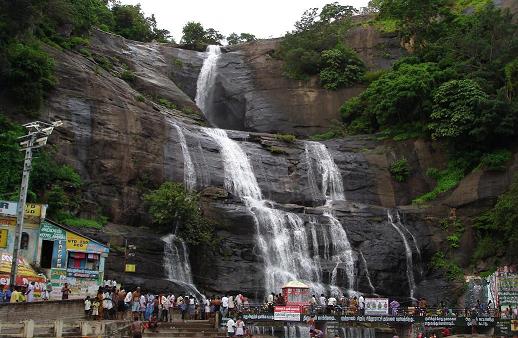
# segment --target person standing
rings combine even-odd
[[[28,303],[29,302],[33,302],[34,300],[35,282],[31,282],[28,286],[26,291],[25,294]]]
[[[365,315],[366,305],[365,299],[363,295],[361,295],[358,300],[358,305],[360,309],[361,314],[364,315]]]
[[[170,301],[168,296],[162,295],[162,299],[161,300],[162,306],[161,321],[168,322],[169,320],[169,315]]]
[[[62,296],[62,300],[68,300],[69,296],[69,295],[71,292],[70,287],[69,289],[68,283],[65,283],[61,290]]]
[[[221,300],[221,307],[220,312],[221,310],[222,317],[226,317],[228,313],[229,298],[228,298],[226,294]]]
[[[231,315],[232,315],[234,311],[235,305],[234,297],[232,295],[228,297],[228,310],[230,314]]]
[[[240,318],[239,318],[236,323],[235,335],[239,337],[243,337],[244,336],[244,332],[245,326],[244,321]]]
[[[398,310],[400,306],[400,303],[396,300],[395,299],[391,301],[389,305],[391,309],[391,315],[393,316],[397,316],[398,314]]]
[[[85,317],[88,319],[90,319],[91,315],[91,311],[92,303],[90,299],[90,295],[89,297],[88,295],[84,301],[84,307]]]
[[[236,324],[234,320],[231,318],[230,317],[226,324],[227,328],[227,337],[231,337],[234,336],[235,328]]]
[[[320,305],[322,310],[325,311],[327,303],[327,300],[324,294],[321,294],[319,301],[319,305]]]

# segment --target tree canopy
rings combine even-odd
[[[225,37],[221,33],[216,30],[212,28],[205,29],[202,24],[198,22],[190,21],[184,26],[182,30],[183,34],[181,42],[185,47],[196,50],[202,51],[206,49],[207,45],[221,45],[222,41]]]

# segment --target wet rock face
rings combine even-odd
[[[167,180],[184,181],[184,157],[176,124],[181,128],[195,169],[196,189],[202,195],[202,207],[206,216],[218,222],[217,235],[222,240],[214,251],[201,247],[191,247],[191,260],[194,280],[201,290],[209,292],[243,291],[252,296],[261,297],[264,284],[264,262],[256,241],[256,226],[253,218],[240,199],[225,191],[224,169],[219,148],[200,126],[204,122],[192,114],[158,105],[148,98],[138,99],[139,95],[157,95],[169,100],[183,110],[194,107],[195,80],[202,64],[202,53],[179,50],[167,45],[134,43],[106,33],[96,32],[92,38],[93,53],[111,58],[115,70],[105,70],[96,62],[77,53],[48,49],[56,60],[56,70],[59,83],[50,96],[40,118],[47,120],[61,119],[64,123],[50,140],[58,145],[58,157],[78,170],[84,181],[84,193],[92,210],[84,211],[88,215],[100,212],[115,223],[144,226],[152,224],[141,201],[143,193]],[[357,136],[325,142],[341,173],[347,202],[335,208],[336,216],[342,224],[357,255],[363,254],[365,261],[356,258],[355,268],[358,291],[371,292],[367,279],[366,266],[377,293],[406,296],[408,287],[405,254],[401,239],[387,222],[386,209],[411,202],[412,198],[429,190],[434,183],[423,174],[431,166],[444,166],[441,150],[421,141],[390,142],[377,140],[369,136]],[[222,74],[217,80],[222,100],[213,102],[239,128],[276,131],[317,130],[316,123],[308,122],[307,116],[328,116],[313,109],[335,101],[327,95],[307,85],[277,78],[268,73],[273,66],[266,51],[277,42],[267,41],[246,45],[247,50],[230,51],[221,57]],[[321,214],[324,197],[313,191],[309,183],[304,141],[284,142],[269,134],[229,131],[229,136],[238,142],[249,158],[263,196],[279,208],[296,214],[307,224],[312,217],[319,225],[328,222]],[[96,234],[118,244],[124,237],[142,244],[138,259],[143,273],[124,276],[129,284],[145,283],[158,289],[170,287],[164,276],[161,235],[148,230],[132,232],[131,227],[111,236],[108,229]],[[431,274],[426,267],[436,247],[436,240],[425,216],[408,209],[405,225],[416,236],[422,257],[413,249],[417,287],[433,294],[435,285],[445,290],[444,281]],[[462,201],[453,193],[450,205],[474,204],[479,198],[492,199],[506,186],[491,184],[494,189],[486,189],[488,176],[494,183],[501,179],[493,175],[482,175],[459,187],[469,192]],[[412,173],[407,183],[398,183],[391,178],[388,168],[393,161],[403,157],[408,160]],[[107,278],[121,279],[122,255],[113,250],[107,262]],[[129,83],[117,77],[122,64],[127,64],[136,75],[135,82]],[[288,108],[278,103],[300,106],[301,116],[280,115]],[[330,266],[324,269],[324,279],[330,279]],[[314,99],[306,101],[299,98],[314,94]],[[280,92],[278,102],[272,93]],[[252,63],[261,61],[261,67]]]
[[[280,132],[306,136],[327,130],[334,120],[340,120],[339,109],[346,100],[359,94],[365,89],[362,84],[334,91],[329,91],[322,88],[317,77],[306,82],[288,79],[283,73],[283,62],[271,56],[281,41],[274,39],[256,42],[232,48],[221,55],[218,61],[217,76],[214,92],[215,100],[208,113],[217,126],[221,128],[273,133]],[[383,36],[372,28],[359,27],[350,31],[345,42],[357,52],[371,70],[388,68],[403,54],[396,38],[388,36]]]

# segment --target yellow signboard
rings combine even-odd
[[[8,238],[8,230],[6,229],[0,229],[0,248],[7,248]]]
[[[134,264],[126,264],[125,267],[125,272],[135,272],[136,270],[136,265]]]
[[[41,215],[42,204],[37,204],[27,203],[25,206],[25,216],[30,217],[40,217]]]
[[[66,241],[67,239],[66,246],[67,250],[74,251],[87,251],[87,247],[90,241],[87,239],[74,233],[68,232],[66,234]]]

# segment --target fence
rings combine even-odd
[[[130,324],[126,321],[101,321],[95,322],[83,321],[66,323],[62,320],[57,320],[52,323],[36,324],[34,320],[26,320],[19,323],[0,323],[0,337],[4,338],[13,337],[27,338],[40,337],[53,337],[57,338],[68,337],[80,337],[84,338],[93,337],[111,337],[115,338],[127,336]]]

